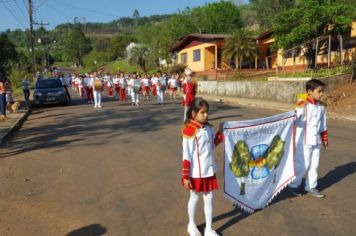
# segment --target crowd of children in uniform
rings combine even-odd
[[[95,108],[101,108],[102,104],[101,99],[104,94],[109,97],[113,97],[118,100],[124,102],[130,97],[132,106],[139,106],[140,101],[148,101],[155,97],[159,105],[163,105],[165,96],[166,94],[170,101],[175,101],[177,97],[177,91],[182,91],[184,98],[182,103],[185,105],[186,101],[191,102],[195,95],[196,91],[196,85],[192,80],[190,74],[185,74],[181,75],[177,73],[167,74],[159,72],[152,75],[148,74],[128,73],[118,73],[117,75],[101,74],[94,72],[83,75],[75,75],[70,78],[72,89],[89,103],[93,103]]]

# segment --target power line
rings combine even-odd
[[[43,1],[38,4],[38,5],[34,10],[35,13],[42,5],[48,1],[49,0],[43,0]]]
[[[20,11],[26,22],[29,23],[27,17],[23,12],[23,10],[20,6],[17,1],[14,1],[16,5]]]
[[[83,8],[69,4],[56,1],[58,5],[59,4],[67,7],[74,8],[80,10],[89,12],[98,14],[103,15],[115,17],[117,18],[119,16],[103,12],[93,10],[89,9]]]
[[[26,4],[24,0],[22,0],[22,2],[26,10],[28,11],[28,6]]]
[[[55,10],[53,11],[59,15],[63,15],[69,18],[72,18],[72,16],[70,16],[64,12],[58,9],[47,2],[47,7],[48,5],[51,9]]]
[[[1,1],[0,4],[1,2],[10,13],[19,24],[25,28],[27,27],[22,23],[24,22],[21,22],[9,7],[7,4],[8,3],[11,1]]]

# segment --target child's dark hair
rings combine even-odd
[[[209,105],[207,101],[201,97],[196,97],[192,102],[187,112],[186,116],[187,118],[185,122],[186,123],[190,122],[193,119],[192,114],[193,111],[197,113],[201,108],[205,106],[209,111]]]
[[[317,79],[312,79],[308,81],[307,80],[306,87],[306,91],[310,90],[313,91],[318,87],[324,87],[326,86],[325,83],[324,83],[321,81]]]

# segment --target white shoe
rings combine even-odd
[[[192,225],[188,224],[187,230],[190,236],[202,236],[202,235],[198,229],[196,225]]]
[[[217,231],[212,230],[205,230],[204,235],[205,236],[218,236],[220,235],[215,232]]]
[[[102,108],[101,104],[100,106],[99,104],[98,108]]]
[[[97,106],[94,106],[94,108],[97,108]]]

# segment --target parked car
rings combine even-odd
[[[60,80],[61,79],[40,79],[36,81],[34,93],[33,96],[35,105],[37,106],[45,104],[55,104],[68,105],[69,101],[65,90]]]

